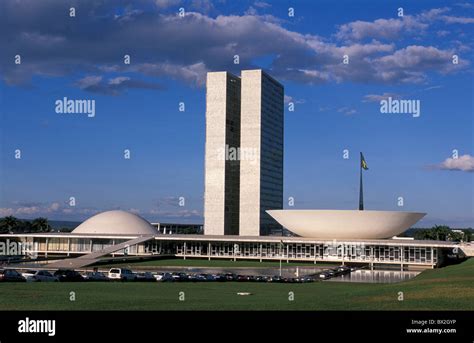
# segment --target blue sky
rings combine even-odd
[[[82,220],[99,211],[118,208],[136,212],[150,220],[189,222],[202,222],[204,182],[205,75],[207,71],[226,70],[239,74],[241,69],[264,68],[284,85],[286,97],[284,190],[286,208],[288,196],[295,199],[295,208],[324,208],[353,209],[358,207],[358,153],[363,151],[370,169],[364,173],[366,209],[423,211],[429,214],[419,225],[447,224],[456,227],[474,227],[473,170],[473,50],[474,4],[466,2],[416,1],[341,1],[281,1],[269,3],[261,1],[203,1],[156,0],[152,1],[72,1],[67,4],[57,1],[5,1],[0,4],[0,40],[1,108],[0,215],[14,215],[21,218],[47,217],[51,219]],[[409,114],[381,114],[379,101],[388,98],[420,100],[422,114],[416,119]],[[55,112],[55,101],[63,98],[96,100],[96,117],[90,118],[83,114],[59,114]],[[123,149],[131,149],[131,159],[123,159]],[[124,53],[131,55],[131,65],[123,64]],[[69,6],[76,8],[76,18],[69,17]],[[349,55],[349,65],[341,64],[343,54]],[[14,57],[21,54],[22,64],[14,65]],[[349,149],[350,159],[343,159],[343,149]],[[236,53],[241,58],[238,66],[232,62]],[[453,54],[459,55],[459,64],[452,64]],[[181,101],[186,105],[184,113],[177,110]],[[177,14],[181,7],[187,12],[181,19]],[[15,149],[21,149],[21,159],[15,159]],[[403,208],[396,204],[400,195],[404,200]],[[404,9],[404,17],[396,16],[399,7]],[[288,102],[296,104],[293,112],[288,111]],[[288,17],[288,7],[294,8],[294,17]],[[69,206],[70,197],[76,198],[76,206]],[[458,150],[459,158],[453,158],[453,149]],[[184,206],[179,206],[179,197],[184,197]]]

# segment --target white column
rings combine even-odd
[[[45,256],[47,259],[49,247],[49,240],[50,239],[46,238],[46,243]]]
[[[404,247],[402,246],[400,246],[400,257],[401,267],[401,271],[405,270],[404,269]]]
[[[371,256],[370,269],[373,270],[374,268],[374,250],[372,245],[370,248]]]
[[[317,246],[318,245],[314,244],[314,264],[318,263],[317,262]]]

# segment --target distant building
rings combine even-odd
[[[170,223],[154,222],[150,224],[155,227],[158,233],[167,234],[203,234],[203,224],[192,224]]]

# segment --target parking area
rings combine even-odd
[[[90,271],[78,271],[69,269],[49,270],[38,269],[24,270],[18,270],[9,268],[0,270],[0,282],[222,282],[258,282],[281,283],[306,283],[326,280],[350,273],[355,269],[345,266],[334,267],[317,273],[308,275],[291,277],[283,277],[279,275],[252,275],[232,273],[207,273],[174,271],[164,272],[134,271],[130,269],[121,267],[111,268],[107,271],[99,271],[97,267]]]

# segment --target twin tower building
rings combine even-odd
[[[272,233],[281,232],[281,226],[264,211],[271,209],[281,209],[283,204],[283,145],[284,123],[284,89],[282,85],[262,70],[243,70],[240,78],[227,72],[211,72],[207,74],[206,107],[205,179],[204,229],[205,235],[231,235],[252,236],[267,235]]]

